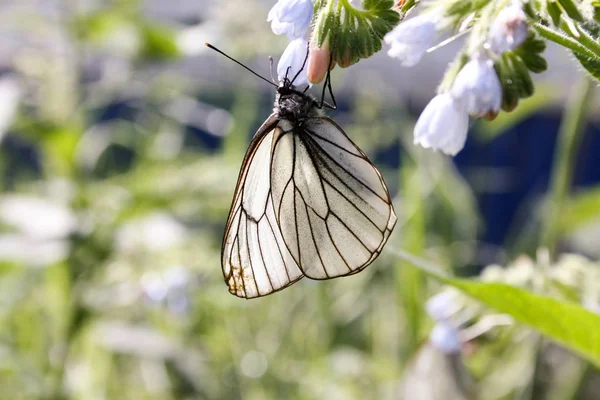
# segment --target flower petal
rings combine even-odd
[[[442,151],[447,154],[454,156],[463,148],[466,141],[468,126],[468,113],[462,109],[449,94],[444,93],[438,95],[431,100],[422,113],[418,120],[414,130],[414,143],[419,144],[424,147]]]
[[[300,73],[293,84],[297,86],[308,83],[306,67],[302,68],[307,56],[308,42],[305,38],[301,37],[293,40],[289,43],[281,57],[278,64],[277,69],[279,80],[282,81],[286,78],[292,80],[300,70]]]
[[[527,38],[529,28],[526,15],[519,3],[514,3],[502,9],[492,23],[489,31],[487,45],[490,51],[497,55],[501,55],[504,52],[518,48]]]
[[[433,45],[437,36],[437,32],[438,14],[429,13],[420,15],[407,21],[401,23],[391,31],[385,35],[384,40],[387,44],[391,45],[388,55],[401,61],[401,65],[406,66],[411,66],[416,65],[426,51]]]
[[[496,115],[499,111],[502,103],[502,86],[493,65],[492,61],[486,58],[478,56],[470,60],[461,70],[457,75],[451,89],[451,94],[460,105],[470,114],[477,117],[483,116],[491,113]]]
[[[268,16],[267,21],[271,22],[271,28],[275,34],[286,34],[290,39],[294,39],[300,37],[305,34],[310,25],[314,10],[311,0],[280,0],[270,9]]]

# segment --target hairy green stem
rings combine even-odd
[[[572,97],[567,105],[561,124],[557,141],[551,178],[546,211],[542,223],[542,232],[540,245],[549,249],[551,257],[555,256],[557,242],[561,232],[561,212],[564,208],[565,204],[572,182],[572,177],[578,151],[586,121],[586,115],[595,84],[589,78],[585,77],[574,88]]]
[[[534,26],[537,32],[543,37],[549,40],[569,49],[573,51],[592,58],[600,58],[600,52],[596,53],[589,48],[583,45],[578,41],[568,36],[563,32],[554,30],[550,28],[539,23],[535,23]]]

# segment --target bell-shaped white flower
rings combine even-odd
[[[303,36],[310,25],[313,15],[314,10],[311,0],[280,0],[269,10],[267,21],[271,23],[272,31],[276,34],[286,34],[289,39],[295,39]]]
[[[417,64],[425,53],[435,42],[437,35],[437,25],[438,13],[429,13],[420,15],[411,19],[402,22],[391,31],[385,35],[384,41],[391,46],[387,54],[391,57],[398,59],[403,66],[413,66]]]
[[[469,117],[467,112],[463,109],[459,105],[449,93],[442,93],[433,98],[424,110],[418,120],[414,130],[414,143],[419,144],[423,147],[441,151],[452,156],[455,155],[463,148],[466,141]]]
[[[455,79],[450,92],[453,98],[471,115],[477,117],[488,115],[494,115],[499,112],[502,102],[502,86],[491,60],[484,57],[477,57],[473,58],[460,70]]]
[[[284,51],[278,63],[277,70],[279,80],[282,81],[286,78],[292,80],[300,70],[300,73],[293,83],[296,86],[308,83],[307,70],[305,63],[308,52],[308,42],[306,38],[301,37],[291,41]]]
[[[500,55],[504,52],[518,48],[526,39],[528,35],[528,27],[527,18],[520,3],[515,2],[503,9],[493,21],[488,34],[487,48],[496,55]]]

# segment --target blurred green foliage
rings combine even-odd
[[[27,32],[33,43],[18,50],[11,61],[23,91],[17,113],[2,145],[0,163],[0,399],[396,399],[425,389],[454,398],[521,399],[531,383],[548,381],[535,375],[538,353],[548,359],[558,347],[541,341],[537,334],[510,321],[501,329],[489,328],[465,342],[463,353],[448,355],[431,345],[428,339],[433,323],[426,313],[425,300],[442,289],[439,283],[387,251],[370,267],[356,276],[326,282],[302,281],[276,295],[245,302],[228,294],[220,269],[220,241],[237,174],[249,137],[270,111],[270,101],[255,84],[232,78],[200,81],[181,71],[191,47],[182,45],[182,33],[213,23],[241,38],[231,46],[244,56],[252,42],[269,49],[267,23],[262,31],[248,23],[255,14],[266,15],[261,5],[246,1],[216,3],[208,19],[191,28],[154,20],[144,14],[141,1],[115,1],[89,9],[58,7],[57,15],[36,14],[36,10],[11,9],[15,32]],[[386,102],[359,83],[348,110],[336,113],[336,119],[369,155],[388,147],[400,151],[401,167],[380,166],[394,197],[399,220],[388,245],[434,260],[449,273],[464,276],[472,274],[479,250],[476,238],[482,227],[472,189],[446,157],[412,146],[412,120],[397,102]],[[551,384],[556,393],[585,393],[591,368],[579,358],[559,348],[560,373],[573,378]],[[574,233],[580,220],[586,226],[598,220],[595,189],[570,200],[563,231]],[[556,280],[559,290],[546,294],[583,304],[579,285]],[[479,327],[490,311],[471,302],[468,328]],[[202,55],[206,75],[227,61]],[[254,4],[248,15],[230,12],[232,7]],[[385,77],[368,76],[371,87],[384,87]],[[48,46],[35,44],[49,33],[59,35]],[[509,246],[501,253],[511,259],[516,253]],[[579,259],[574,264],[597,268],[588,261]],[[491,128],[488,135],[499,135],[503,128]],[[531,98],[531,109],[543,103]],[[538,287],[524,287],[530,291],[544,291]]]

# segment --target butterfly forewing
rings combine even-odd
[[[395,224],[396,218],[386,186],[379,172],[363,153],[331,119],[324,117],[306,117],[301,124],[294,125],[285,119],[277,119],[275,113],[259,130],[252,142],[244,160],[225,233],[222,260],[225,279],[232,293],[247,298],[262,296],[286,287],[304,276],[314,279],[324,279],[353,274],[363,269],[378,256]]]

